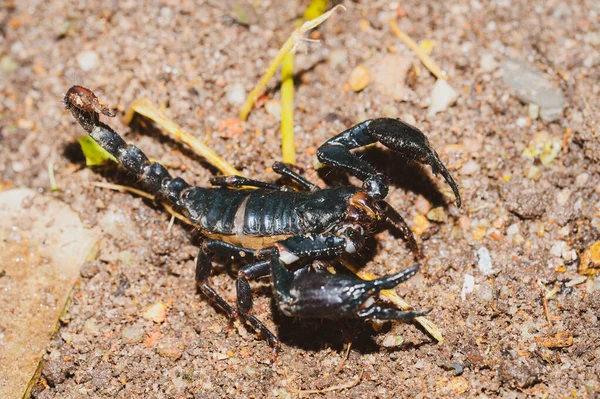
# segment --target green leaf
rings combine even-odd
[[[89,136],[85,136],[78,139],[84,155],[86,159],[86,166],[93,166],[104,165],[110,160],[117,162],[117,161],[111,154],[106,151],[95,141]]]

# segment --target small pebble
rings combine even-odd
[[[468,274],[465,274],[461,293],[461,298],[464,302],[466,299],[467,295],[473,292],[475,283],[475,280],[473,276]]]
[[[329,55],[329,61],[331,65],[332,69],[338,66],[343,66],[347,64],[348,60],[348,54],[346,50],[338,49],[331,51]]]
[[[488,249],[484,245],[477,250],[478,265],[477,266],[479,271],[484,275],[490,275],[494,273],[492,266],[492,262],[490,254]]]
[[[412,231],[419,236],[429,229],[430,225],[430,223],[426,217],[422,215],[415,215],[413,218],[414,225],[413,223]]]
[[[84,71],[89,71],[97,67],[99,63],[99,57],[96,52],[89,50],[91,51],[83,51],[77,54],[76,59],[79,67]]]
[[[448,218],[445,212],[443,207],[437,207],[432,209],[427,213],[427,219],[431,220],[432,221],[446,223]]]
[[[462,166],[459,172],[462,175],[472,175],[480,170],[480,166],[478,162],[474,160],[469,160]]]
[[[487,280],[480,285],[476,291],[476,294],[482,301],[487,302],[491,301],[493,298],[493,290],[491,285]]]
[[[540,109],[539,105],[531,103],[530,103],[528,107],[528,115],[532,120],[536,120],[539,117]]]
[[[561,117],[565,103],[564,95],[561,89],[546,79],[542,72],[522,61],[511,59],[503,65],[504,79],[505,83],[512,89],[520,100],[527,104],[536,104],[540,109],[539,113],[542,119],[546,121],[553,121]]]
[[[564,188],[556,193],[556,199],[559,206],[565,206],[567,203],[571,195],[571,190],[568,188]]]
[[[350,87],[353,91],[358,92],[364,89],[370,84],[371,80],[371,75],[369,70],[363,65],[358,65],[360,66],[355,67],[350,76],[349,83]]]
[[[415,201],[415,202],[414,206],[418,213],[425,215],[431,210],[431,204],[424,196],[420,195],[418,195]]]
[[[268,100],[265,104],[265,109],[269,115],[270,115],[277,120],[281,120],[281,115],[282,109],[280,100],[272,99]]]
[[[100,331],[99,327],[95,318],[88,318],[84,324],[83,329],[87,332],[93,335],[97,335],[101,332]]]
[[[19,65],[8,55],[6,55],[1,58],[0,59],[0,71],[5,72],[12,72],[18,69]]]
[[[165,339],[159,343],[157,348],[157,352],[160,356],[169,358],[175,360],[179,358],[183,354],[184,346],[183,342],[178,340],[172,339]]]
[[[458,93],[450,86],[446,80],[442,79],[438,79],[434,85],[431,96],[431,101],[428,110],[428,116],[431,117],[435,116],[438,113],[444,111],[455,103],[458,97]]]
[[[135,324],[131,326],[124,327],[121,333],[122,337],[126,343],[134,344],[142,341],[144,336],[144,332],[143,327],[139,324]]]
[[[583,172],[576,177],[575,182],[578,187],[585,187],[589,179],[589,174],[585,172]]]
[[[246,97],[245,89],[241,83],[236,83],[234,84],[228,85],[225,87],[226,97],[229,103],[234,106],[244,104]]]
[[[384,117],[391,118],[398,118],[399,114],[399,112],[398,108],[391,104],[389,104],[384,106],[382,110],[382,114]]]
[[[491,72],[498,68],[498,64],[493,55],[493,54],[486,53],[481,56],[480,61],[480,66],[483,72]]]
[[[143,314],[143,317],[156,323],[163,323],[166,319],[166,305],[162,302],[157,302],[146,309]]]
[[[404,342],[404,338],[402,336],[389,334],[385,338],[382,343],[383,347],[391,348],[400,346]]]

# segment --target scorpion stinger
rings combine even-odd
[[[321,163],[344,169],[349,173],[357,177],[363,181],[363,188],[373,197],[379,199],[385,198],[388,192],[388,182],[385,176],[377,172],[369,163],[353,154],[350,150],[378,142],[393,150],[398,152],[410,159],[429,164],[434,174],[441,173],[454,192],[457,207],[461,207],[461,197],[457,186],[450,174],[439,158],[438,154],[431,146],[426,136],[418,129],[397,119],[384,118],[367,120],[350,128],[327,141],[318,149],[317,156]]]

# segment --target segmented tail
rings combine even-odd
[[[109,109],[101,105],[98,99],[93,92],[80,86],[73,86],[68,90],[64,100],[65,106],[73,115],[78,122],[101,147],[116,158],[125,169],[134,175],[147,192],[155,196],[157,200],[165,201],[174,208],[181,210],[186,207],[181,199],[183,191],[191,187],[186,181],[179,177],[173,178],[163,166],[156,162],[151,162],[148,158],[138,147],[126,143],[121,136],[109,126],[99,121],[99,112],[109,116],[115,116]]]

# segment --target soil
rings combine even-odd
[[[346,11],[336,14],[318,30],[319,43],[296,55],[295,127],[298,161],[309,179],[323,185],[328,173],[317,174],[312,168],[315,149],[325,140],[362,119],[397,115],[422,129],[459,184],[464,204],[457,210],[447,185],[424,168],[398,160],[389,150],[374,148],[362,153],[392,178],[389,200],[415,230],[425,257],[420,273],[398,288],[399,294],[417,309],[433,309],[427,317],[440,328],[445,340],[439,343],[414,324],[294,320],[275,313],[268,281],[255,283],[255,314],[282,338],[282,351],[272,365],[270,347],[237,322],[229,329],[226,317],[196,292],[194,281],[194,259],[201,238],[182,223],[169,228],[170,216],[159,206],[128,193],[119,193],[92,186],[92,181],[136,185],[117,167],[87,168],[76,140],[83,132],[60,103],[67,89],[74,84],[89,87],[120,114],[107,122],[150,155],[193,184],[206,185],[216,171],[140,119],[133,129],[121,121],[128,104],[138,97],[148,97],[180,125],[196,135],[248,177],[269,181],[277,179],[269,166],[280,157],[278,120],[262,105],[253,110],[242,132],[228,127],[240,108],[231,94],[232,85],[242,85],[246,94],[251,90],[307,5],[306,1],[219,2],[141,1],[87,2],[30,0],[4,3],[0,11],[0,188],[29,187],[67,203],[88,226],[99,226],[104,235],[98,258],[85,264],[54,340],[48,346],[41,377],[32,394],[35,398],[128,397],[176,398],[265,397],[389,398],[394,397],[598,397],[600,393],[600,282],[591,268],[583,275],[582,257],[593,264],[586,252],[600,237],[600,147],[598,129],[600,7],[597,2],[466,1],[438,2],[345,1]],[[530,117],[531,108],[519,101],[502,78],[502,64],[511,57],[525,60],[565,93],[566,107],[559,119],[551,123]],[[416,39],[434,40],[432,57],[446,70],[459,97],[455,105],[431,117],[426,112],[435,79],[389,29],[388,20],[400,14],[399,27]],[[373,62],[389,52],[412,58],[402,102],[381,94],[374,84],[357,93],[347,86],[351,71],[361,63],[373,70]],[[378,275],[395,272],[414,263],[405,243],[387,230],[376,234],[362,260],[363,269]],[[235,265],[220,262],[210,283],[231,302],[235,302]],[[522,154],[539,142],[560,142],[560,149],[549,163]],[[143,317],[145,309],[159,302],[166,304],[166,320],[160,324]],[[254,10],[248,27],[231,18],[241,3]],[[278,79],[269,83],[268,99],[280,99]],[[52,162],[59,191],[51,192],[48,164]],[[486,252],[490,253],[492,272],[485,268]]]

